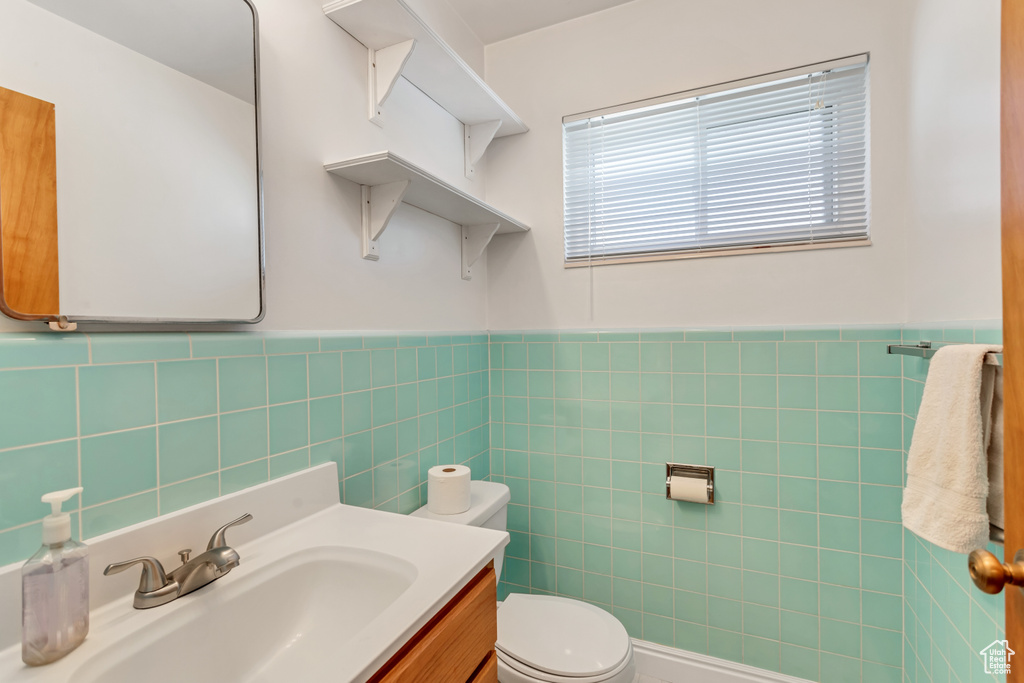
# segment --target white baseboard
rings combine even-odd
[[[668,683],[768,683],[809,683],[805,680],[718,658],[668,647],[645,641],[632,639],[638,674],[652,677]]]

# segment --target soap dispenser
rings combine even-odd
[[[70,514],[61,511],[61,504],[82,491],[80,487],[45,494],[41,500],[52,505],[52,513],[43,519],[43,545],[22,567],[22,660],[32,666],[47,664],[62,658],[83,642],[89,630],[89,586],[88,547],[71,539]]]

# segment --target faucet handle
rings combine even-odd
[[[167,577],[161,563],[153,557],[141,557],[108,565],[103,572],[105,576],[119,573],[136,564],[142,564],[142,571],[138,590],[142,593],[150,593],[158,590],[168,585]]]
[[[246,513],[240,517],[226,524],[217,530],[211,538],[207,547],[208,551],[218,547],[222,547],[226,546],[225,532],[228,528],[249,522],[253,519],[252,514]]]

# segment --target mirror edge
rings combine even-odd
[[[63,328],[66,323],[82,324],[153,325],[196,325],[257,324],[264,319],[266,312],[266,281],[262,145],[261,120],[260,36],[258,12],[252,0],[242,0],[250,10],[253,20],[253,47],[254,83],[257,192],[259,295],[259,306],[256,316],[250,319],[201,319],[179,318],[111,317],[94,317],[57,314],[28,314],[17,312],[10,308],[4,295],[2,272],[2,258],[0,258],[0,313],[11,319],[24,322],[37,322],[58,324]]]

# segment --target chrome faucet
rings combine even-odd
[[[178,552],[182,564],[168,573],[157,559],[150,557],[142,557],[108,565],[104,571],[104,575],[117,574],[136,564],[142,565],[139,587],[135,594],[133,604],[136,609],[146,609],[165,604],[202,587],[228,573],[241,562],[238,553],[226,544],[225,533],[228,528],[248,522],[254,518],[247,513],[218,529],[210,539],[206,551],[190,560],[191,549],[185,549]]]

